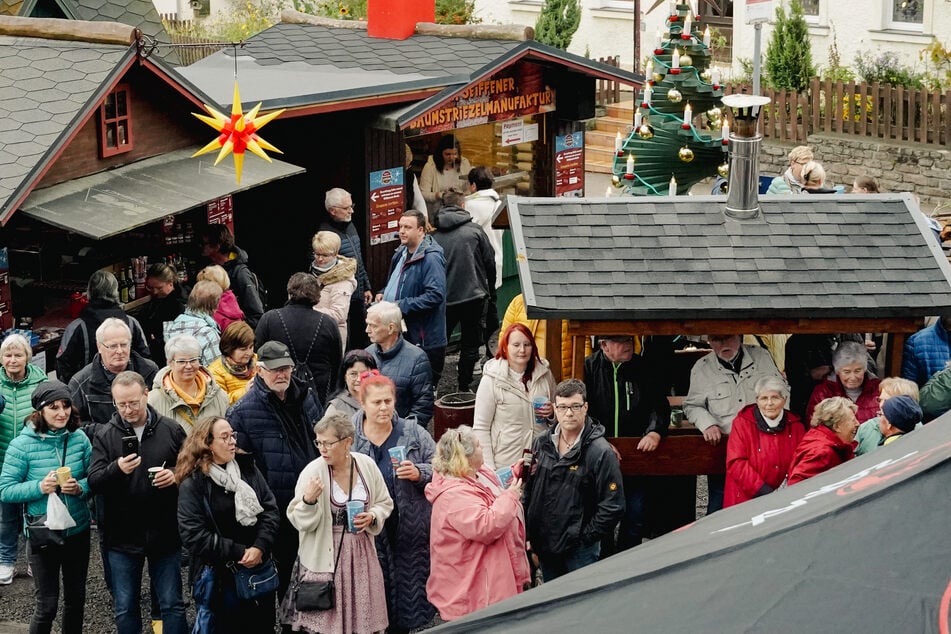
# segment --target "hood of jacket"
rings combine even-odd
[[[423,259],[429,252],[437,252],[442,257],[444,257],[443,248],[429,235],[425,235],[419,246],[413,254],[409,257],[404,266]],[[404,251],[408,250],[405,245],[400,245],[396,251],[394,257],[394,261],[398,261]]]
[[[498,381],[507,382],[512,382],[512,379],[507,360],[499,358],[494,358],[487,361],[483,367],[483,376],[488,376]],[[539,359],[532,372],[531,383],[534,384],[542,377],[546,374],[550,373],[549,365],[546,359]],[[518,385],[522,385],[520,380],[517,380]]]
[[[152,389],[159,389],[165,392],[168,397],[174,399],[181,400],[174,388],[164,386],[166,377],[170,375],[171,370],[170,366],[165,366],[159,370],[154,379]],[[205,367],[199,367],[198,374],[201,374],[206,383],[206,399],[221,389],[218,385],[214,378]]]
[[[325,286],[354,278],[357,270],[357,264],[355,259],[342,256],[338,254],[337,259],[337,264],[325,273],[321,273],[312,266],[311,271],[317,278],[321,286]]]
[[[191,308],[186,308],[185,311],[174,320],[178,322],[200,321],[218,331],[218,327],[212,316],[207,314],[194,312]]]
[[[234,246],[227,262],[222,266],[225,268],[232,267],[241,264],[247,265],[248,260],[248,256],[247,252],[238,246]]]
[[[425,497],[432,505],[442,495],[450,490],[471,486],[471,481],[468,482],[461,478],[457,477],[447,476],[434,470],[431,482],[425,487]]]
[[[216,310],[216,313],[223,315],[225,317],[235,321],[243,319],[244,314],[239,305],[236,297],[232,291],[228,288],[222,295]]]
[[[436,218],[436,226],[439,231],[451,231],[463,225],[472,221],[471,215],[464,209],[453,206],[442,207],[437,213]]]
[[[31,362],[26,362],[26,371],[24,379],[17,381],[10,379],[4,368],[0,367],[0,381],[5,387],[13,389],[19,386],[26,386],[35,385],[43,381],[47,380],[47,375],[43,370]]]
[[[565,454],[565,458],[572,458],[578,454],[581,450],[589,445],[595,440],[605,436],[605,428],[601,423],[588,416],[581,434],[580,442],[578,442]]]

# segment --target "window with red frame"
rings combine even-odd
[[[115,90],[106,96],[100,108],[100,153],[103,158],[130,151],[133,147],[132,120],[130,97],[130,91],[126,85],[118,85]]]

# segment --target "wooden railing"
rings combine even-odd
[[[161,18],[166,27],[172,45],[189,45],[177,47],[180,61],[183,66],[192,64],[216,52],[229,43],[183,34],[193,24],[193,20],[178,20],[176,14],[162,14]]]
[[[596,105],[601,106],[619,102],[621,88],[620,83],[614,80],[598,79],[596,90]],[[620,55],[611,56],[598,58],[597,62],[616,67],[620,67]]]
[[[951,146],[951,90],[942,92],[925,89],[915,90],[887,85],[823,80],[814,77],[805,93],[784,90],[762,89],[762,94],[773,99],[762,116],[762,130],[764,137],[795,143],[804,143],[811,133],[834,133],[888,141],[904,141],[943,147]],[[751,92],[750,85],[725,85],[723,94]]]

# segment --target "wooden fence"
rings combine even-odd
[[[621,87],[620,83],[614,80],[598,79],[596,87],[596,105],[601,106],[619,102],[620,98]],[[598,58],[597,62],[616,67],[620,67],[620,55],[611,56]]]
[[[887,141],[903,141],[942,147],[951,147],[951,90],[943,92],[909,89],[887,85],[823,80],[813,78],[807,91],[803,93],[765,88],[760,91],[772,100],[763,113],[762,130],[764,137],[795,143],[805,143],[811,133],[834,133]],[[725,85],[723,94],[752,92],[750,85]]]
[[[225,46],[229,47],[230,43],[210,39],[187,34],[189,30],[196,22],[189,20],[179,20],[176,14],[164,14],[160,16],[165,26],[171,43],[176,46],[181,64],[187,66],[200,60],[216,52]]]

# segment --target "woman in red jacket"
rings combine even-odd
[[[432,463],[433,477],[425,492],[432,505],[430,541],[431,555],[431,570],[427,585],[428,598],[444,620],[456,619],[476,610],[520,593],[530,577],[528,562],[525,553],[525,531],[523,511],[521,504],[522,480],[517,478],[504,490],[497,475],[483,464],[482,449],[470,426],[461,426],[444,433],[439,440]]]
[[[837,346],[833,354],[834,377],[821,382],[814,389],[806,408],[806,420],[812,420],[814,409],[819,402],[833,396],[846,397],[857,406],[857,417],[860,423],[877,416],[879,412],[879,387],[881,380],[867,371],[868,353],[864,345],[853,341],[843,341]]]
[[[857,406],[845,397],[833,397],[824,400],[816,405],[811,423],[812,428],[805,435],[796,450],[790,470],[788,481],[790,485],[819,474],[853,458],[855,445],[854,438],[860,422],[856,417]]]
[[[780,486],[787,474],[796,448],[806,433],[806,427],[796,415],[785,409],[790,390],[782,378],[769,376],[759,379],[754,386],[757,401],[742,408],[734,420],[727,446],[727,468],[723,507],[728,507],[771,492]]]

